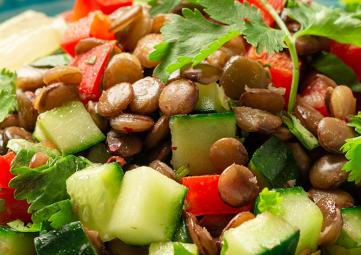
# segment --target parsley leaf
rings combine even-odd
[[[14,230],[18,232],[27,233],[33,233],[40,232],[41,230],[41,224],[35,224],[29,223],[25,225],[25,223],[20,220],[17,220],[7,223],[8,226]]]
[[[352,68],[351,68],[335,55],[330,53],[322,52],[317,58],[313,60],[312,65],[316,70],[324,74],[334,80],[338,84],[344,84],[349,86],[352,90],[357,92],[361,92],[361,86],[355,73]]]
[[[181,0],[149,0],[148,3],[152,8],[149,13],[153,16],[163,13],[168,13],[170,12],[177,6],[181,3]]]
[[[335,40],[342,43],[352,44],[357,46],[361,46],[361,19],[354,13],[348,13],[338,9],[327,8],[327,7],[314,3],[311,5],[299,3],[292,8],[287,9],[287,14],[293,19],[301,23],[302,29],[294,35],[297,37],[308,35],[320,36]]]
[[[32,213],[52,204],[69,198],[66,189],[66,179],[75,172],[84,168],[87,166],[88,162],[78,157],[71,155],[68,156],[59,158],[59,159],[51,163],[47,168],[43,166],[35,169],[30,169],[27,172],[23,171],[23,173],[13,178],[10,183],[10,187],[15,188],[15,198],[19,200],[26,200],[30,205],[29,212]]]
[[[281,204],[283,200],[283,198],[280,193],[274,190],[269,190],[268,188],[264,188],[260,194],[259,194],[257,206],[257,210],[262,213],[267,211],[272,213],[273,214],[278,215],[282,213],[282,209]]]
[[[71,60],[71,57],[67,54],[55,54],[57,55],[52,55],[43,57],[38,59],[32,63],[30,65],[34,67],[41,68],[50,68],[58,66],[64,66],[69,64]]]
[[[16,73],[14,73],[6,69],[1,69],[0,72],[0,122],[1,122],[6,118],[8,114],[16,110],[17,109],[16,88]]]
[[[349,126],[354,127],[357,133],[361,134],[361,112],[358,113],[358,114],[352,117],[348,124]]]
[[[357,183],[361,182],[361,159],[360,161],[361,155],[361,136],[358,137],[346,140],[346,142],[341,149],[345,154],[345,156],[348,160],[348,162],[344,165],[343,170],[349,173],[348,180],[349,181],[353,181]]]

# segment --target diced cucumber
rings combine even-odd
[[[181,220],[174,235],[173,240],[173,241],[177,242],[188,243],[192,243],[192,241],[188,232],[187,226],[186,225],[184,219],[181,219]]]
[[[361,247],[359,248],[352,248],[348,249],[337,245],[333,245],[325,248],[324,249],[322,254],[327,255],[360,255],[361,253]]]
[[[219,139],[227,137],[236,137],[236,121],[234,113],[215,113],[213,114],[181,115],[173,116],[170,121],[170,125],[172,140],[172,147],[173,151],[172,164],[175,170],[181,167],[187,167],[190,171],[190,175],[200,175],[214,173],[212,165],[209,158],[209,151],[212,144]]]
[[[37,141],[42,142],[46,140],[48,140],[41,128],[40,129],[39,125],[37,121],[33,134],[33,139],[34,137]]]
[[[199,97],[195,110],[201,112],[223,112],[230,111],[230,108],[227,102],[227,98],[225,95],[223,88],[216,83],[213,83],[205,85],[204,84],[196,83],[196,85],[198,88],[199,93]]]
[[[67,191],[70,195],[74,210],[79,217],[81,221],[86,227],[99,232],[100,236],[103,241],[109,241],[114,237],[110,236],[109,226],[109,222],[116,201],[119,195],[123,174],[122,170],[118,163],[91,166],[81,171],[75,173],[67,179],[66,183],[67,187]]]
[[[35,248],[38,255],[73,255],[77,254],[86,255],[96,255],[98,254],[86,235],[80,222],[74,222],[64,226],[64,227],[58,230],[51,231],[41,235],[35,239]]]
[[[56,145],[63,155],[73,154],[84,150],[104,140],[105,137],[96,125],[82,103],[77,101],[73,101],[65,105],[40,114],[37,121],[40,129],[51,142]]]
[[[149,248],[149,255],[199,255],[198,250],[196,245],[194,244],[175,242],[159,242],[157,243],[152,243]]]
[[[284,142],[275,137],[272,137],[267,141],[259,148],[255,152],[252,157],[250,161],[249,166],[256,176],[258,181],[264,186],[276,188],[280,188],[285,187],[288,181],[296,182],[300,175],[299,170],[292,154],[292,153]]]
[[[127,244],[138,245],[146,245],[155,242],[170,241],[173,236],[179,223],[184,200],[187,190],[185,187],[149,167],[140,167],[133,170],[126,172],[124,176],[120,194],[114,208],[110,226],[112,234]]]
[[[343,221],[343,226],[341,234],[336,243],[336,244],[340,246],[348,249],[351,248],[361,248],[361,207],[354,207],[352,208],[344,208],[341,210]]]
[[[34,239],[36,235],[35,233],[21,233],[5,227],[0,227],[0,254],[3,255],[35,255],[34,240]]]
[[[308,197],[307,193],[303,189],[299,187],[294,188],[276,190],[282,194],[283,200],[281,204],[282,210],[281,216],[290,224],[296,227],[300,230],[300,238],[297,246],[296,255],[300,254],[303,250],[308,249],[314,252],[317,248],[320,234],[323,222],[323,216],[319,208]]]
[[[223,255],[294,255],[299,237],[299,230],[295,227],[292,226],[280,217],[267,212],[257,215],[256,218],[248,221],[235,228],[227,230],[224,234],[224,242],[221,253]]]

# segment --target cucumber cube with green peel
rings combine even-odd
[[[45,137],[51,141],[61,151],[63,155],[73,154],[87,149],[96,144],[97,144],[105,139],[105,137],[96,125],[82,103],[78,101],[73,101],[62,106],[40,114],[38,118],[37,123],[40,129],[36,134],[41,139]]]
[[[111,234],[126,243],[132,245],[147,245],[156,242],[170,241],[173,236],[180,221],[184,200],[187,190],[184,186],[154,170],[148,167],[140,167],[133,170],[127,171],[124,176],[120,194],[116,202],[110,222]]]
[[[149,248],[149,255],[199,255],[198,250],[196,245],[194,244],[187,243],[173,242],[160,242],[156,243],[152,243]]]
[[[214,142],[222,138],[236,136],[236,121],[234,113],[227,113],[200,114],[192,115],[181,115],[171,116],[170,125],[172,141],[172,148],[173,152],[172,161],[173,168],[177,169],[181,167],[187,167],[190,171],[190,175],[201,175],[214,173],[214,168],[211,162],[210,163],[209,152],[210,148]]]
[[[223,255],[294,255],[299,237],[299,230],[288,223],[280,217],[267,212],[260,214],[254,219],[248,221],[235,228],[225,231],[223,238],[224,242],[221,253]]]
[[[343,222],[343,227],[340,235],[336,243],[338,245],[348,249],[353,248],[360,248],[361,250],[361,207],[354,207],[352,208],[342,208],[341,211]]]
[[[66,182],[67,190],[71,198],[71,201],[75,212],[79,217],[82,223],[87,227],[98,232],[103,241],[108,241],[114,238],[110,234],[109,227],[109,223],[115,203],[119,195],[121,185],[124,173],[118,163],[109,163],[111,164],[97,165],[93,165],[87,168],[77,172],[68,178]]]
[[[6,227],[0,227],[0,254],[3,255],[34,255],[36,254],[34,244],[34,239],[36,235],[37,237],[37,233],[24,233],[18,232]]]

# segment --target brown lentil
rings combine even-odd
[[[146,131],[152,128],[154,124],[154,122],[150,117],[141,115],[131,114],[122,114],[110,120],[110,124],[113,129],[122,133],[133,133]]]

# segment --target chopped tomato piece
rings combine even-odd
[[[342,44],[335,41],[332,41],[330,45],[330,51],[341,59],[354,70],[359,80],[361,80],[361,65],[360,61],[361,57],[361,47],[354,46],[349,44]]]
[[[80,95],[83,102],[86,103],[91,100],[93,101],[97,101],[101,94],[101,83],[103,74],[109,59],[114,48],[114,43],[106,43],[98,46],[85,53],[75,57],[71,65],[78,67],[81,70],[83,78],[79,88]]]
[[[95,0],[96,3],[100,10],[106,14],[109,14],[121,7],[129,6],[133,4],[133,0]]]
[[[19,219],[25,222],[29,222],[31,219],[31,215],[27,212],[29,205],[25,202],[27,201],[20,200],[16,200],[14,197],[14,190],[12,189],[0,189],[0,225],[3,225],[11,221]]]
[[[288,103],[289,97],[291,89],[292,83],[292,78],[293,66],[292,61],[289,55],[285,52],[269,54],[265,52],[257,55],[256,49],[252,47],[248,53],[248,58],[258,61],[269,68],[273,85],[276,87],[285,89],[285,100],[287,105]]]
[[[197,176],[185,177],[181,179],[181,183],[189,189],[187,194],[185,203],[187,208],[186,210],[196,216],[207,215],[232,214],[235,214],[244,211],[248,211],[251,209],[251,205],[239,208],[234,208],[224,203],[220,196],[218,191],[218,187],[219,175],[207,175],[205,176]]]
[[[13,152],[9,152],[9,153],[3,156],[0,156],[0,188],[9,188],[9,181],[14,177],[10,172],[10,167],[11,163],[15,156],[15,153]]]
[[[75,54],[75,47],[77,43],[81,40],[89,37],[93,37],[101,39],[110,40],[114,39],[115,37],[113,33],[109,31],[110,25],[110,21],[108,17],[98,10],[97,12],[90,13],[87,17],[83,18],[76,22],[70,23],[67,28],[63,37],[61,44],[62,48],[71,55],[74,56]]]
[[[267,25],[272,26],[276,23],[275,22],[271,15],[266,9],[261,2],[262,1],[256,0],[246,0],[249,4],[254,6],[258,8],[262,13],[263,17],[264,20]],[[286,1],[284,0],[268,0],[268,2],[279,14],[282,11],[285,5]],[[244,3],[244,0],[240,0],[240,2]]]

